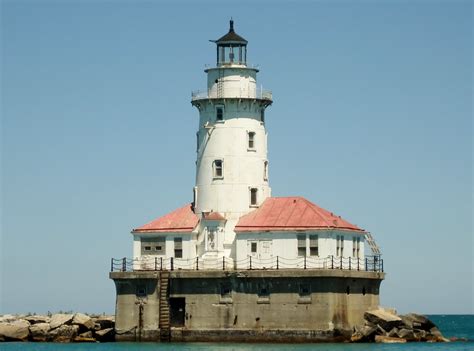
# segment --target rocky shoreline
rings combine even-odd
[[[0,316],[0,342],[13,341],[58,342],[64,343],[75,342],[115,342],[115,317],[103,315],[88,315],[81,313],[59,313],[48,315],[6,315]],[[447,342],[454,341],[444,337],[436,325],[425,316],[412,313],[400,316],[392,309],[381,309],[364,312],[365,325],[355,328],[349,342],[358,343],[395,343],[418,342]]]
[[[103,315],[88,315],[81,313],[70,314],[61,313],[49,315],[6,315],[0,316],[0,341],[24,341],[47,342],[60,342],[64,343],[75,342],[105,342],[114,341],[115,337],[115,317]]]
[[[356,328],[351,338],[351,342],[366,342],[389,343],[424,342],[448,342],[452,341],[444,337],[436,325],[426,317],[422,315],[411,313],[404,315],[397,315],[396,311],[392,309],[380,309],[364,312],[365,325],[360,328]]]

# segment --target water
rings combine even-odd
[[[0,351],[58,351],[62,350],[71,351],[152,351],[230,351],[308,351],[312,350],[321,351],[385,351],[425,351],[457,351],[474,350],[474,315],[434,315],[429,317],[440,329],[446,337],[468,338],[468,341],[463,341],[447,343],[418,343],[396,344],[267,344],[233,343],[171,343],[167,344],[153,343],[114,343],[92,344],[66,344],[44,343],[0,343]]]

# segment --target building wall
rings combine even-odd
[[[256,77],[257,69],[243,67],[225,68],[212,68],[205,70],[208,74],[207,85],[209,97],[218,98],[218,83],[215,81],[220,79],[220,84],[222,84],[222,93],[219,97],[232,98],[256,98]]]
[[[351,272],[336,270],[313,270],[262,271],[212,272],[193,272],[177,271],[171,272],[170,289],[169,294],[170,298],[185,298],[185,311],[184,326],[176,328],[180,333],[174,333],[176,340],[203,340],[203,330],[212,341],[212,331],[224,331],[235,340],[247,341],[248,331],[258,331],[255,341],[262,340],[275,331],[281,329],[290,340],[305,332],[307,336],[327,334],[329,339],[338,333],[345,333],[349,335],[353,327],[363,324],[363,315],[366,310],[377,308],[379,304],[379,287],[384,273],[366,272]],[[110,273],[117,287],[116,324],[118,340],[133,339],[139,330],[139,316],[138,307],[142,298],[136,297],[137,285],[148,279],[150,289],[142,314],[141,335],[150,335],[150,340],[155,340],[158,329],[159,306],[157,286],[160,277],[150,275],[145,279],[137,272],[132,273]],[[230,289],[228,294],[223,293],[223,288]],[[268,294],[262,294],[262,288],[267,289]]]

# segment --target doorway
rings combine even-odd
[[[173,327],[184,327],[185,323],[185,298],[171,298],[169,299],[170,305],[170,326]]]

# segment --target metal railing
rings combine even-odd
[[[197,257],[192,259],[171,258],[157,257],[144,257],[132,259],[128,258],[117,259],[111,258],[111,272],[117,272],[179,270],[269,270],[294,269],[321,269],[326,270],[337,269],[342,270],[384,272],[383,261],[379,256],[371,256],[363,259],[350,257],[340,257],[330,256],[323,258],[311,256],[307,256],[294,258],[286,258],[279,256],[272,257],[267,259],[258,259],[249,255],[246,259],[236,261],[230,258],[224,257],[213,259],[205,259]]]
[[[216,91],[212,90],[200,90],[192,91],[191,95],[192,101],[205,99],[216,98],[246,98],[255,99],[268,100],[272,101],[272,91],[264,89],[256,89],[255,94],[222,94],[225,96],[218,96],[217,89]]]

